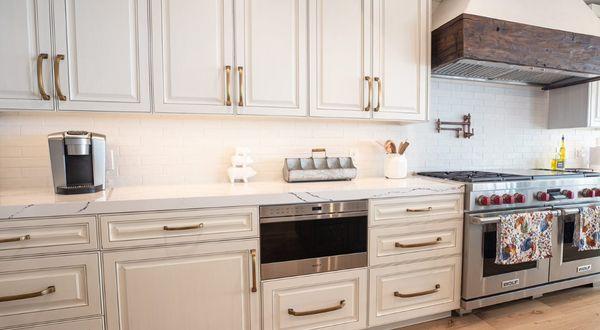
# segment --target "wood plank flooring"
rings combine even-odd
[[[555,330],[600,330],[600,288],[584,287],[578,287],[544,295],[543,297],[535,300],[527,299],[506,303],[476,310],[471,314],[461,317],[453,317],[404,328],[401,330],[428,330],[451,329],[472,330],[503,329],[525,329],[530,330],[534,329]]]

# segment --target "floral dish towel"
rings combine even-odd
[[[534,212],[501,215],[497,231],[497,250],[495,264],[508,265],[541,260],[552,256],[552,228],[554,217],[553,211],[538,211]]]
[[[600,249],[600,207],[596,206],[590,206],[580,209],[580,215],[577,220],[576,218],[573,241],[574,246],[578,248],[578,251],[596,250]]]

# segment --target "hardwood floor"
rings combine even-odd
[[[461,317],[453,317],[404,328],[401,330],[424,330],[455,329],[468,330],[505,329],[584,330],[600,330],[600,288],[583,287],[564,290],[544,295],[543,297],[535,300],[527,299],[516,301],[480,309],[475,311],[471,314]]]

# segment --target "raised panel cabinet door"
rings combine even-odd
[[[149,65],[148,0],[53,0],[55,20],[55,43],[56,53],[53,59],[55,91],[59,110],[75,110],[133,112],[150,112],[149,81]]]
[[[155,112],[232,114],[234,103],[234,74],[233,0],[152,0],[152,23],[154,90],[154,100]]]
[[[0,109],[14,109],[53,110],[51,78],[51,45],[50,0],[1,0],[0,6]]]
[[[372,106],[369,86],[373,83],[371,79],[371,0],[310,0],[309,7],[310,25],[310,115],[321,117],[356,118],[371,118]]]
[[[374,86],[373,101],[374,105],[373,118],[380,119],[415,121],[427,120],[428,112],[428,105],[430,42],[430,0],[374,0],[373,19],[373,74]]]
[[[222,242],[186,245],[104,253],[107,330],[162,330],[167,329],[190,330],[200,329],[213,330],[258,330],[260,326],[260,305],[258,240]]]
[[[308,50],[307,46],[308,0],[236,0],[235,24],[236,28],[236,63],[235,74],[237,82],[236,108],[238,114],[303,116],[307,114],[308,92]]]

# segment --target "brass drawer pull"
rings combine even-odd
[[[55,58],[54,65],[54,72],[55,88],[57,96],[61,101],[66,101],[66,96],[62,93],[60,81],[60,62],[65,59],[65,56],[61,54],[57,54]]]
[[[368,85],[368,101],[367,105],[364,109],[364,111],[370,111],[371,109],[371,100],[373,96],[373,82],[370,76],[365,76],[365,81],[367,81]]]
[[[239,90],[239,97],[238,106],[243,107],[244,105],[244,70],[242,66],[238,66],[237,70],[238,70]]]
[[[251,249],[250,252],[252,260],[252,285],[251,292],[257,292],[257,260],[256,251],[255,249]]]
[[[44,59],[48,59],[48,54],[44,53],[38,55],[37,60],[37,72],[38,88],[39,92],[41,95],[42,100],[50,100],[51,96],[46,93],[44,85],[43,72],[43,61]]]
[[[167,231],[171,231],[186,230],[200,229],[204,227],[204,224],[202,223],[199,224],[186,226],[176,227],[163,226],[163,230]]]
[[[400,298],[409,298],[427,295],[433,294],[439,291],[440,287],[441,287],[440,284],[436,284],[434,289],[426,291],[414,293],[404,294],[397,292],[399,291],[394,292],[394,296]]]
[[[0,302],[4,302],[21,300],[39,297],[54,293],[56,290],[55,286],[50,286],[45,289],[37,292],[22,294],[17,295],[0,297]]]
[[[288,314],[294,316],[305,316],[319,314],[326,313],[342,309],[345,305],[345,300],[341,300],[337,306],[320,309],[310,311],[298,312],[294,311],[292,308],[288,309]]]
[[[226,106],[230,106],[232,105],[231,96],[231,66],[227,65],[226,67],[225,65],[226,83],[226,97],[225,104]]]
[[[409,248],[422,247],[436,245],[442,242],[442,237],[437,237],[435,241],[422,243],[407,244],[403,244],[398,242],[395,243],[395,247],[398,248]]]
[[[383,87],[381,79],[379,77],[375,77],[374,80],[375,83],[377,83],[378,92],[377,99],[377,104],[373,111],[377,112],[380,111],[380,108],[382,96],[382,87]]]
[[[0,243],[21,242],[20,241],[30,240],[31,238],[31,236],[29,235],[25,235],[23,236],[17,237],[4,239],[0,239]]]
[[[432,207],[428,207],[426,208],[415,209],[407,208],[406,211],[409,212],[413,213],[424,212],[429,212],[433,210],[433,208]]]

